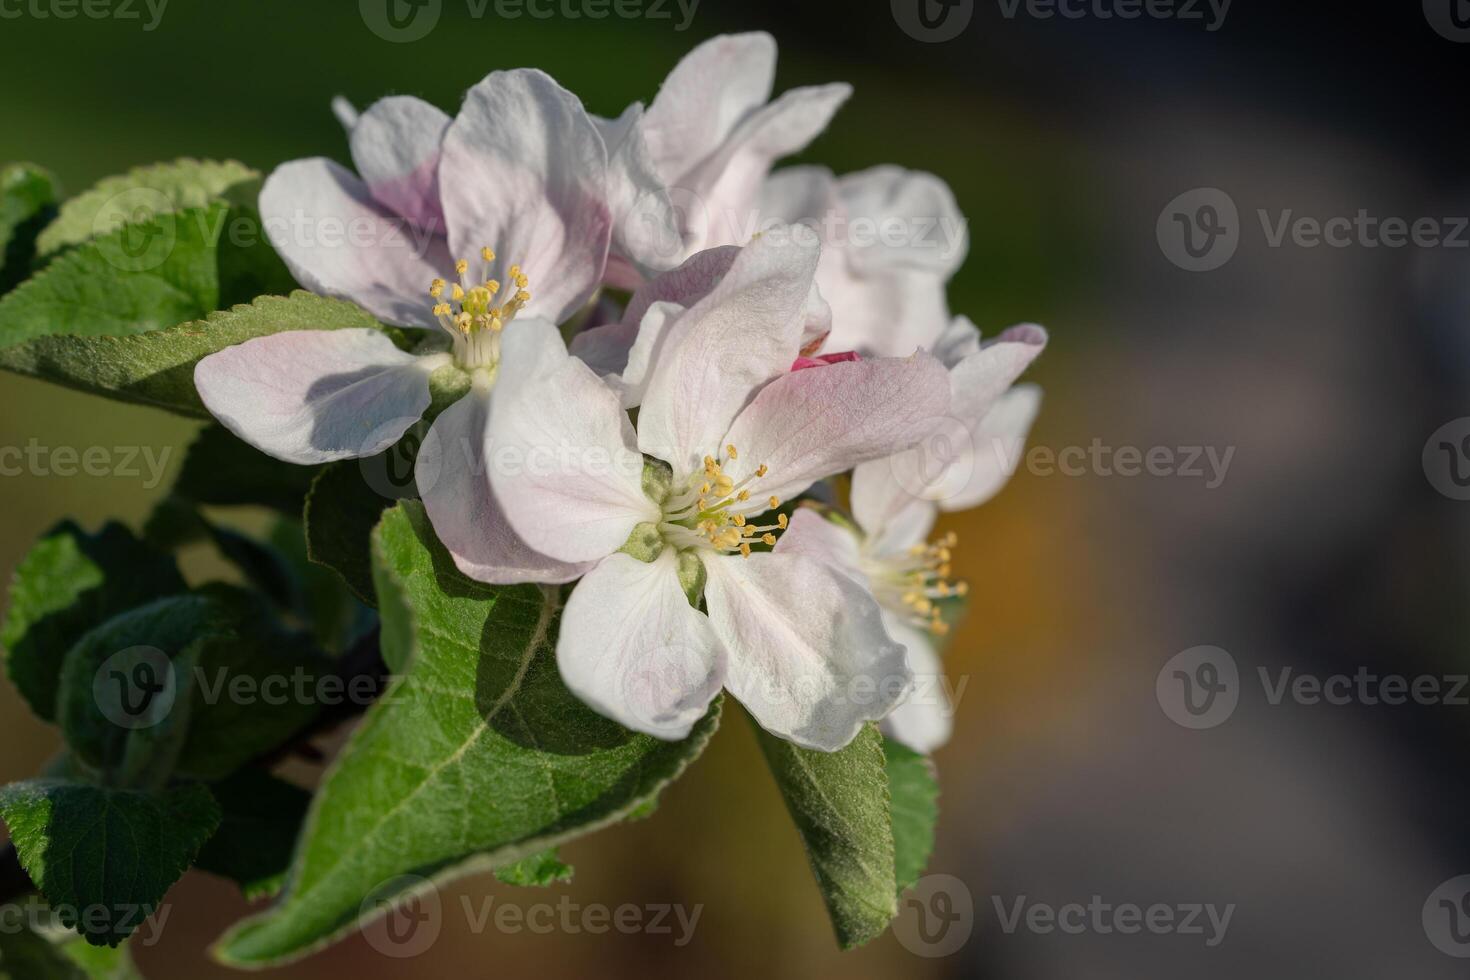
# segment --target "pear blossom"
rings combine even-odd
[[[822,132],[853,90],[845,82],[795,88],[772,100],[777,50],[775,40],[764,31],[718,36],[695,47],[672,69],[645,113],[640,103],[629,107],[617,121],[600,121],[610,153],[614,215],[620,237],[608,270],[608,283],[632,290],[654,272],[672,267],[696,252],[719,245],[744,244],[758,231],[757,210],[762,184],[776,160],[802,151]]]
[[[490,469],[494,491],[513,527],[530,547],[561,562],[593,565],[571,593],[562,616],[556,656],[564,683],[590,706],[628,727],[670,740],[684,737],[722,687],[743,703],[763,728],[803,746],[831,752],[846,745],[866,722],[884,717],[908,688],[904,649],[885,633],[874,597],[846,574],[810,557],[767,551],[789,523],[781,505],[823,478],[912,445],[949,408],[945,369],[930,355],[842,362],[795,372],[818,253],[787,236],[762,236],[740,251],[711,291],[688,307],[671,310],[633,427],[619,391],[578,358],[568,357],[496,409],[489,431],[498,456]]]
[[[556,326],[586,304],[601,282],[610,240],[605,146],[580,101],[539,70],[495,71],[471,89],[454,120],[421,100],[392,96],[358,114],[337,102],[360,176],[322,158],[293,161],[274,170],[261,191],[260,206],[266,227],[295,229],[272,240],[299,282],[316,292],[354,301],[388,324],[428,330],[409,352],[377,330],[292,331],[256,338],[200,360],[195,383],[207,408],[236,435],[272,456],[303,465],[371,455],[395,444],[432,404],[431,377],[447,377],[446,390],[467,392],[435,418],[416,463],[416,481],[436,530],[468,570],[492,581],[567,581],[582,569],[552,560],[525,547],[506,526],[475,453],[493,407],[520,382],[566,354]],[[500,564],[492,567],[481,560],[488,546]],[[326,228],[350,230],[327,242]]]

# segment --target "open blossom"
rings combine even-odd
[[[915,690],[883,722],[884,732],[918,752],[928,753],[948,740],[952,721],[941,665],[931,636],[947,631],[938,602],[964,592],[965,584],[949,582],[953,535],[935,544],[925,544],[939,511],[958,511],[980,505],[999,492],[1016,468],[1026,436],[1041,406],[1037,386],[1012,384],[1044,347],[1046,334],[1033,324],[1015,327],[984,343],[971,323],[957,320],[942,352],[957,360],[949,372],[951,403],[948,415],[913,448],[886,458],[863,462],[854,468],[850,498],[856,526],[829,520],[811,510],[798,511],[775,551],[806,555],[842,569],[872,592],[883,607],[886,630],[907,649],[907,663],[916,680]]]
[[[611,234],[606,198],[606,153],[601,138],[578,100],[541,71],[494,72],[470,90],[454,121],[423,101],[404,97],[385,98],[356,117],[342,107],[359,176],[323,158],[295,161],[279,167],[263,186],[259,204],[277,248],[299,281],[314,291],[355,301],[387,323],[432,331],[410,354],[376,330],[294,331],[257,338],[200,360],[194,377],[202,399],[212,413],[241,438],[275,457],[302,464],[373,455],[396,443],[429,407],[434,372],[457,374],[468,393],[436,417],[418,460],[419,489],[438,532],[456,543],[472,570],[494,581],[566,581],[580,570],[536,554],[517,542],[500,516],[483,471],[462,447],[480,447],[491,407],[546,360],[566,356],[555,325],[583,306],[600,285]],[[474,563],[475,545],[496,537],[496,569]],[[330,227],[356,232],[318,238]]]
[[[722,686],[731,692],[767,730],[805,746],[830,751],[846,746],[865,722],[883,717],[902,696],[909,680],[902,647],[885,634],[874,598],[847,575],[809,557],[768,552],[788,522],[776,509],[818,480],[910,446],[948,409],[944,368],[930,356],[843,362],[793,373],[818,253],[783,236],[757,239],[743,250],[708,295],[674,315],[650,373],[634,431],[617,392],[579,359],[569,358],[498,407],[491,424],[491,441],[525,465],[490,467],[495,492],[513,526],[531,547],[565,563],[595,563],[575,588],[563,613],[556,657],[564,680],[585,702],[629,727],[671,740],[685,736]],[[708,615],[690,603],[702,592]]]
[[[635,104],[616,123],[602,123],[612,162],[615,220],[626,241],[620,251],[637,250],[634,263],[612,262],[608,270],[609,283],[631,289],[648,277],[636,265],[670,268],[694,253],[714,246],[746,243],[759,229],[757,207],[762,184],[776,160],[800,152],[824,130],[837,110],[851,94],[851,86],[842,83],[794,88],[772,101],[777,47],[770,34],[754,32],[714,37],[689,52],[668,75],[646,113]]]

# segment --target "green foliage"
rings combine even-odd
[[[504,883],[520,886],[549,886],[553,884],[571,882],[573,875],[573,868],[560,860],[555,847],[531,856],[515,863],[495,869],[495,876]]]
[[[171,493],[199,505],[222,506],[264,506],[291,517],[299,517],[317,468],[292,464],[275,459],[246,444],[222,426],[216,423],[204,427],[189,448]]]
[[[300,291],[287,296],[260,296],[254,302],[211,314],[200,320],[123,336],[41,336],[28,342],[9,346],[5,307],[38,280],[33,280],[0,301],[0,367],[119,400],[149,405],[189,416],[209,418],[192,383],[194,366],[202,357],[255,337],[292,330],[364,327],[383,329],[370,314],[353,304]]]
[[[0,294],[7,292],[29,275],[36,250],[36,239],[42,228],[54,216],[57,191],[55,180],[47,171],[30,164],[11,164],[0,170]]]
[[[933,850],[938,813],[938,786],[934,766],[929,759],[886,737],[883,742],[891,803],[897,885],[900,893],[914,886],[923,874]]]
[[[290,863],[297,837],[311,800],[311,793],[257,768],[247,768],[210,787],[223,813],[219,828],[198,855],[197,865],[200,869],[230,879],[238,884],[247,899],[252,900],[273,895],[278,892]]]
[[[124,174],[105,178],[88,190],[66,202],[38,239],[38,251],[44,256],[104,235],[130,223],[137,223],[157,215],[204,207],[217,200],[253,205],[260,183],[259,173],[235,161],[192,160],[188,158],[136,168]]]
[[[122,524],[110,523],[94,534],[88,534],[68,520],[46,534],[21,561],[11,581],[8,611],[0,633],[10,676],[35,713],[44,720],[55,720],[58,679],[65,653],[84,632],[115,615],[157,597],[184,591],[184,583],[172,558],[140,542]]]
[[[80,931],[90,944],[115,946],[138,928],[189,864],[219,822],[219,810],[207,789],[198,785],[183,786],[157,794],[92,786],[67,781],[44,779],[11,784],[0,790],[0,815],[5,821],[24,868],[46,897],[62,924]]]
[[[757,729],[759,743],[800,834],[840,944],[845,949],[860,945],[883,933],[896,913],[898,890],[895,871],[895,836],[890,816],[889,789],[883,742],[875,726],[867,725],[849,746],[833,754],[805,749]]]
[[[232,930],[216,950],[222,960],[238,966],[259,966],[299,957],[355,927],[366,897],[393,898],[392,883],[445,876],[513,864],[627,816],[655,795],[701,752],[717,722],[717,707],[681,742],[669,743],[634,734],[590,711],[566,690],[557,673],[553,648],[560,611],[557,590],[526,586],[495,588],[471,581],[458,573],[416,504],[403,503],[385,517],[373,538],[374,574],[380,596],[385,661],[408,667],[365,718],[324,782],[315,800],[283,896],[274,908]]]
[[[359,600],[375,607],[378,601],[374,591],[370,537],[373,529],[394,501],[374,490],[363,477],[364,461],[348,460],[329,464],[322,468],[312,485],[306,504],[304,515],[308,558],[312,561],[335,571]]]

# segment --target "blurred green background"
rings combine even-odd
[[[1365,664],[1441,672],[1464,660],[1464,513],[1425,485],[1418,454],[1429,431],[1465,410],[1464,261],[1458,256],[1271,249],[1249,231],[1230,266],[1202,276],[1169,265],[1153,238],[1160,208],[1189,187],[1223,186],[1242,206],[1321,212],[1441,213],[1460,201],[1464,138],[1443,134],[1443,51],[1412,10],[1376,22],[1316,23],[1240,9],[1216,36],[1186,24],[1009,20],[984,7],[963,39],[923,44],[898,30],[887,4],[701,3],[687,32],[667,20],[476,18],[454,0],[425,40],[395,45],[372,34],[353,2],[170,0],[155,31],[136,19],[0,18],[0,160],[30,159],[55,171],[70,194],[130,166],[183,156],[235,158],[264,171],[292,157],[347,154],[328,100],[414,93],[453,111],[463,90],[496,67],[540,66],[606,116],[651,95],[681,54],[703,38],[730,30],[769,29],[782,45],[777,87],[849,80],[857,95],[804,158],[843,172],[894,161],[947,179],[970,223],[971,249],[950,296],[987,334],[1022,319],[1048,324],[1053,344],[1030,374],[1048,393],[1033,445],[1234,446],[1233,470],[1218,489],[1191,479],[1021,473],[994,503],[943,522],[961,535],[955,571],[973,584],[971,617],[952,639],[947,667],[962,691],[955,740],[936,755],[944,797],[934,871],[957,875],[973,897],[974,935],[957,954],[928,960],[888,936],[857,952],[838,954],[800,846],[745,722],[737,712],[652,818],[565,847],[577,879],[548,893],[515,891],[483,876],[447,888],[445,908],[488,893],[500,901],[703,905],[694,941],[677,948],[666,935],[475,934],[454,914],[434,947],[415,960],[386,959],[358,938],[279,973],[282,977],[567,976],[915,976],[1080,977],[1328,973],[1362,977],[1389,961],[1417,976],[1451,975],[1417,928],[1422,897],[1470,858],[1458,835],[1464,719],[1446,709],[1312,711],[1248,701],[1225,729],[1199,734],[1172,726],[1154,701],[1154,675],[1171,654],[1203,642],[1224,645],[1242,662],[1329,671]],[[6,376],[0,379],[0,446],[148,447],[177,466],[196,424]],[[1006,934],[991,905],[1019,896],[1084,902],[1097,892],[1117,901],[1239,902],[1231,943],[1206,951],[1179,938]],[[115,515],[136,527],[166,486],[124,476],[63,478],[32,473],[1,479],[0,570],[9,571],[39,533],[66,515],[90,526]],[[230,885],[193,873],[170,894],[173,912],[159,945],[136,951],[146,976],[159,979],[229,976],[203,949],[247,908]],[[0,781],[29,777],[58,744],[7,687],[0,687]],[[1325,30],[1358,52],[1376,30],[1381,60],[1418,66],[1419,78],[1387,72],[1396,102],[1316,54]]]

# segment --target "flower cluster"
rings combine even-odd
[[[984,342],[969,320],[949,315],[945,286],[965,254],[964,223],[946,186],[935,177],[886,165],[840,178],[818,167],[772,168],[816,138],[851,92],[845,84],[798,88],[771,100],[776,45],[766,34],[715,37],[676,65],[651,104],[599,119],[542,71],[495,71],[471,89],[455,118],[412,96],[387,97],[359,113],[339,100],[356,173],[323,158],[284,163],[267,180],[259,201],[264,218],[347,221],[378,232],[331,246],[284,238],[274,243],[300,284],[354,302],[395,328],[421,328],[408,346],[375,329],[285,332],[253,339],[201,360],[195,382],[207,408],[243,440],[276,457],[305,465],[373,455],[393,445],[434,408],[415,466],[419,492],[435,531],[464,574],[489,583],[573,583],[557,641],[557,662],[566,685],[593,708],[631,728],[670,740],[684,737],[723,688],[771,732],[811,749],[840,750],[869,722],[923,753],[948,737],[950,708],[918,679],[941,676],[934,637],[947,631],[946,602],[967,589],[951,577],[953,534],[926,544],[939,511],[973,507],[998,491],[1040,404],[1035,387],[1012,384],[1047,342],[1042,328],[1023,324]]]

